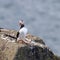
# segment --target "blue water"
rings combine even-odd
[[[34,35],[38,36],[42,38],[46,44],[46,46],[47,44],[49,48],[50,47],[52,51],[56,54],[60,56],[60,0],[0,0],[0,27],[11,29],[18,30],[19,28],[18,22],[21,18],[22,19],[25,21],[26,26],[29,30],[30,33]]]

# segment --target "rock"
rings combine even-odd
[[[41,38],[34,36],[30,34],[26,34],[28,35],[26,36],[29,40],[30,39],[34,40],[37,44],[38,43],[40,44],[38,45],[33,45],[22,43],[12,42],[12,40],[15,41],[16,39],[17,31],[13,30],[4,29],[0,29],[0,60],[60,60],[60,58],[54,55],[54,53],[47,47],[43,47],[43,48],[40,46],[39,45],[42,44],[43,46],[47,46],[46,45]]]

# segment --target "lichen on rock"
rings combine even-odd
[[[42,47],[38,45],[37,47],[37,45],[33,45],[32,47],[32,45],[23,43],[11,42],[12,40],[16,40],[16,37],[17,31],[13,30],[4,29],[0,29],[0,60],[4,60],[4,59],[9,60],[59,60],[60,58],[54,55],[54,53],[47,47],[42,48]],[[29,39],[32,39],[33,40],[37,43],[42,44],[44,47],[45,45],[44,41],[40,38],[32,35],[31,34],[27,34],[27,36],[25,36]],[[3,56],[3,59],[2,58]]]

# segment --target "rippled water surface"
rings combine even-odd
[[[25,22],[26,26],[29,30],[30,33],[37,36],[42,37],[40,38],[44,39],[45,43],[50,47],[55,54],[60,55],[60,0],[0,0],[0,27],[11,29],[13,29],[18,30],[19,28],[18,23],[19,19],[23,19]]]

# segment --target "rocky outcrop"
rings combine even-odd
[[[47,47],[42,47],[39,45],[33,45],[22,43],[12,42],[16,40],[17,31],[13,30],[2,29],[1,27],[0,32],[0,60],[60,60],[60,58],[54,55],[54,53]],[[34,40],[35,42],[43,45],[44,46],[46,46],[42,39],[38,37],[34,36],[30,34],[27,34],[26,38]]]

